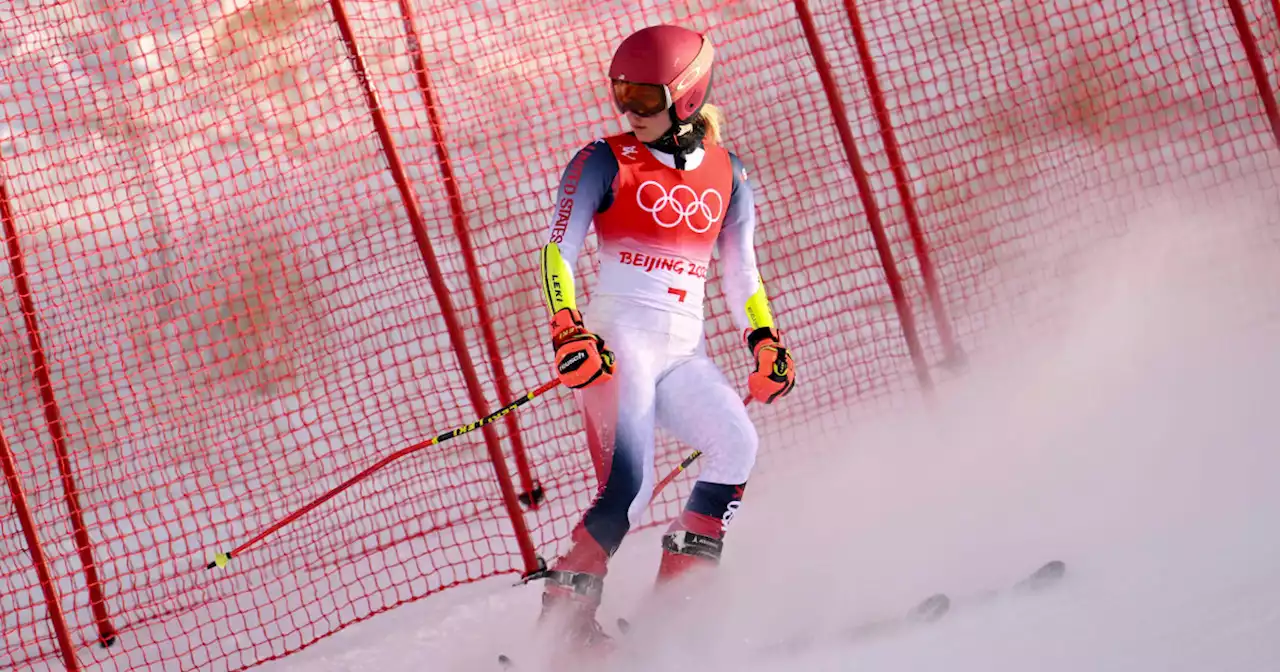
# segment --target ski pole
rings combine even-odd
[[[694,450],[678,465],[666,476],[654,486],[653,497],[655,497],[672,481],[702,455],[701,450]]]
[[[494,422],[528,402],[560,385],[560,379],[556,378],[531,391],[507,405],[476,421],[462,426],[423,442],[399,450],[390,454],[319,497],[313,501],[263,530],[252,538],[229,551],[222,553],[217,553],[212,561],[208,563],[207,569],[223,568],[232,557],[237,556],[272,534],[394,461],[413,453],[462,435]]]
[[[702,455],[701,450],[694,450],[678,465],[666,476],[653,487],[652,499],[656,499],[656,497],[664,488],[695,461]],[[748,396],[743,400],[744,406],[749,405],[752,397]]]

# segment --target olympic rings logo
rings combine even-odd
[[[677,185],[668,192],[663,185],[655,181],[650,180],[642,183],[636,193],[637,203],[642,210],[651,214],[658,225],[664,228],[673,228],[684,222],[694,233],[705,233],[724,215],[724,204],[722,194],[713,188],[708,188],[700,195],[692,188],[683,184]],[[656,199],[646,203],[646,193],[652,195],[653,189],[657,189],[659,194]],[[699,228],[694,221],[694,214],[701,214],[705,224]]]

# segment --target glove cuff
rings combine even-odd
[[[745,341],[750,351],[754,354],[757,350],[758,346],[771,342],[776,343],[780,341],[780,334],[774,327],[761,327],[745,333]]]
[[[552,317],[551,326],[552,345],[557,348],[562,342],[571,337],[586,332],[580,312],[571,308],[563,308],[555,313]]]

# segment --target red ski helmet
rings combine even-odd
[[[621,111],[630,110],[647,117],[670,108],[677,121],[684,122],[693,117],[707,100],[711,84],[714,48],[706,37],[694,31],[674,25],[658,25],[641,29],[624,39],[615,52],[609,71],[615,102]]]

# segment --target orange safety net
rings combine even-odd
[[[0,176],[29,295],[23,302],[13,264],[4,265],[0,417],[82,666],[121,669],[242,669],[291,653],[370,615],[464,582],[527,569],[486,448],[525,446],[530,474],[546,489],[546,502],[523,515],[538,553],[553,558],[598,486],[572,395],[560,390],[521,409],[515,418],[395,462],[211,573],[204,563],[391,452],[471,421],[552,376],[536,271],[561,171],[579,146],[624,129],[609,101],[604,74],[614,46],[633,29],[665,21],[707,31],[718,48],[713,100],[727,114],[726,145],[745,160],[759,201],[757,251],[776,317],[796,355],[801,383],[784,404],[750,409],[762,434],[761,471],[809,447],[795,436],[816,437],[919,387],[901,322],[795,3],[778,0],[651,3],[643,12],[621,3],[410,3],[415,39],[396,0],[346,0],[344,10],[389,130],[390,148],[381,142],[331,3],[307,0],[207,3],[5,3],[0,8]],[[1275,193],[1280,155],[1256,80],[1227,0],[861,1],[856,5],[908,184],[899,188],[845,1],[809,3],[934,377],[952,376],[945,354],[981,351],[994,323],[1054,321],[1059,297],[1047,288],[1099,243],[1121,235],[1153,187],[1208,194],[1227,186]],[[1,668],[21,668],[61,657],[11,491],[0,493]],[[750,361],[711,271],[708,350],[743,388]],[[388,157],[393,150],[410,183],[453,314],[434,290]],[[1272,0],[1242,3],[1269,79],[1277,82],[1280,47]],[[679,511],[692,479],[679,479],[652,504],[646,522],[667,522]],[[955,342],[947,343],[929,303],[920,261],[931,262]],[[595,283],[593,242],[577,269],[586,304]],[[664,438],[656,468],[664,475],[687,450]],[[913,200],[924,247],[913,242],[902,194]],[[106,601],[90,605],[85,551]],[[423,84],[434,98],[443,132],[432,133]],[[96,646],[105,617],[119,636],[113,647]],[[452,203],[439,149],[444,148],[460,201]],[[467,379],[484,393],[481,408],[468,396]]]

